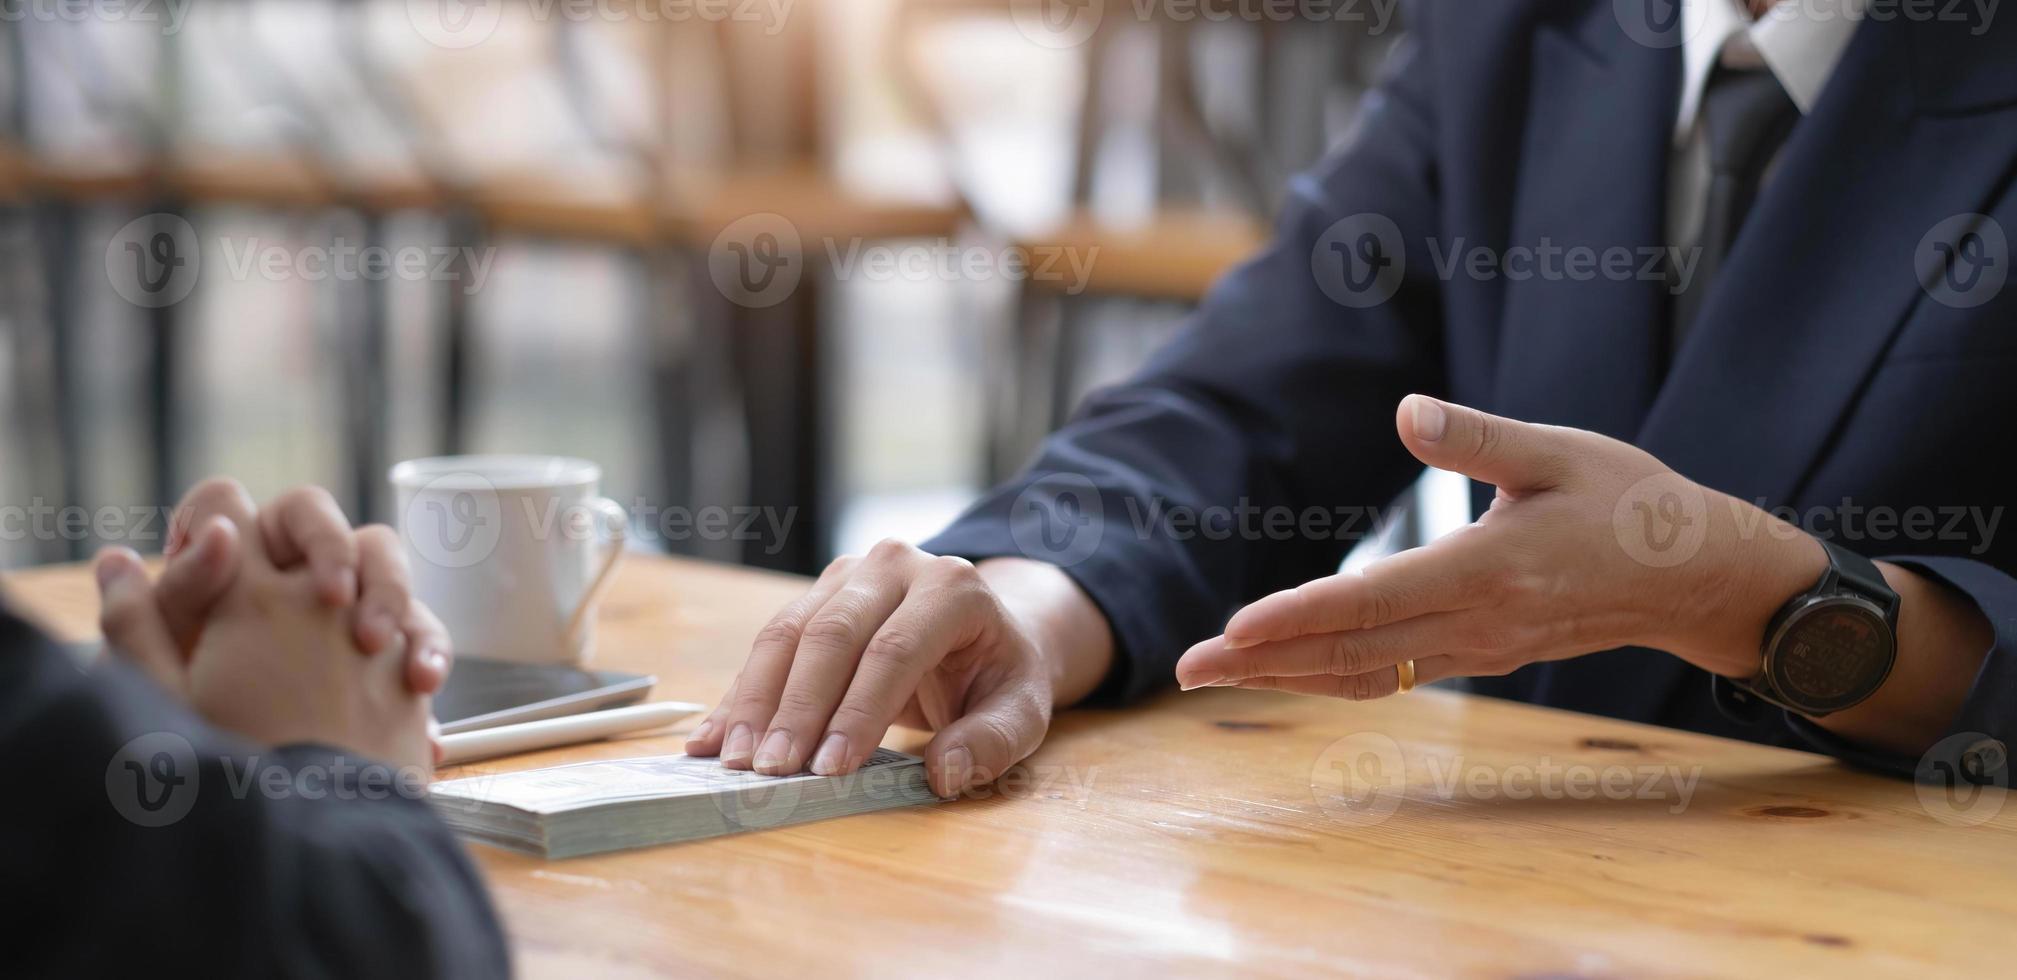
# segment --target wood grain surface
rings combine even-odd
[[[1222,689],[1169,695],[1136,710],[1065,712],[1044,748],[990,792],[956,802],[709,841],[551,863],[476,846],[514,940],[520,972],[533,977],[964,975],[1133,976],[1349,974],[1386,976],[2011,975],[2005,940],[2017,922],[2017,810],[1996,794],[1964,799],[1856,772],[1817,756],[1432,690],[1364,705]],[[802,580],[689,562],[632,557],[602,609],[597,664],[659,674],[658,698],[712,701],[724,691],[756,630]],[[72,640],[92,636],[96,604],[86,572],[72,566],[7,576],[8,598]],[[663,735],[546,752],[445,772],[445,776],[680,750],[680,738]],[[888,744],[915,749],[921,740],[899,732]]]

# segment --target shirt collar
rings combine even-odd
[[[1832,75],[1866,10],[1867,0],[1792,0],[1780,3],[1754,22],[1740,0],[1682,0],[1684,29],[1682,97],[1675,129],[1676,145],[1684,143],[1692,133],[1705,88],[1714,67],[1723,62],[1738,68],[1764,66],[1771,70],[1802,114],[1808,112]]]

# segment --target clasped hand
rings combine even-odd
[[[212,479],[192,490],[177,507],[166,548],[167,564],[159,580],[151,582],[137,553],[118,547],[101,552],[94,567],[102,598],[101,624],[109,648],[215,725],[267,746],[310,743],[351,751],[380,762],[429,772],[436,757],[429,697],[445,683],[451,660],[449,639],[439,619],[410,595],[405,553],[395,534],[383,525],[353,529],[328,493],[313,487],[289,492],[262,509],[232,480]]]

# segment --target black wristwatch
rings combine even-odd
[[[1897,654],[1895,627],[1900,600],[1871,560],[1830,542],[1822,541],[1830,566],[1813,588],[1789,601],[1770,621],[1763,641],[1761,672],[1747,680],[1718,678],[1728,686],[1722,694],[1742,709],[1752,697],[1813,718],[1856,706],[1876,692],[1891,673]]]

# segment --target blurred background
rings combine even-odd
[[[81,558],[109,539],[159,547],[100,516],[170,503],[203,474],[232,473],[263,498],[300,482],[329,486],[356,521],[390,518],[385,469],[400,458],[463,452],[556,452],[600,461],[606,493],[632,507],[638,546],[802,572],[887,535],[920,540],[1023,459],[1087,388],[1122,377],[1175,328],[1217,276],[1259,246],[1287,177],[1343,138],[1403,23],[1395,0],[286,0],[20,0],[0,15],[0,437],[0,568]],[[713,507],[791,513],[788,533],[687,533],[661,515]],[[1465,517],[1456,491],[1395,534]]]

